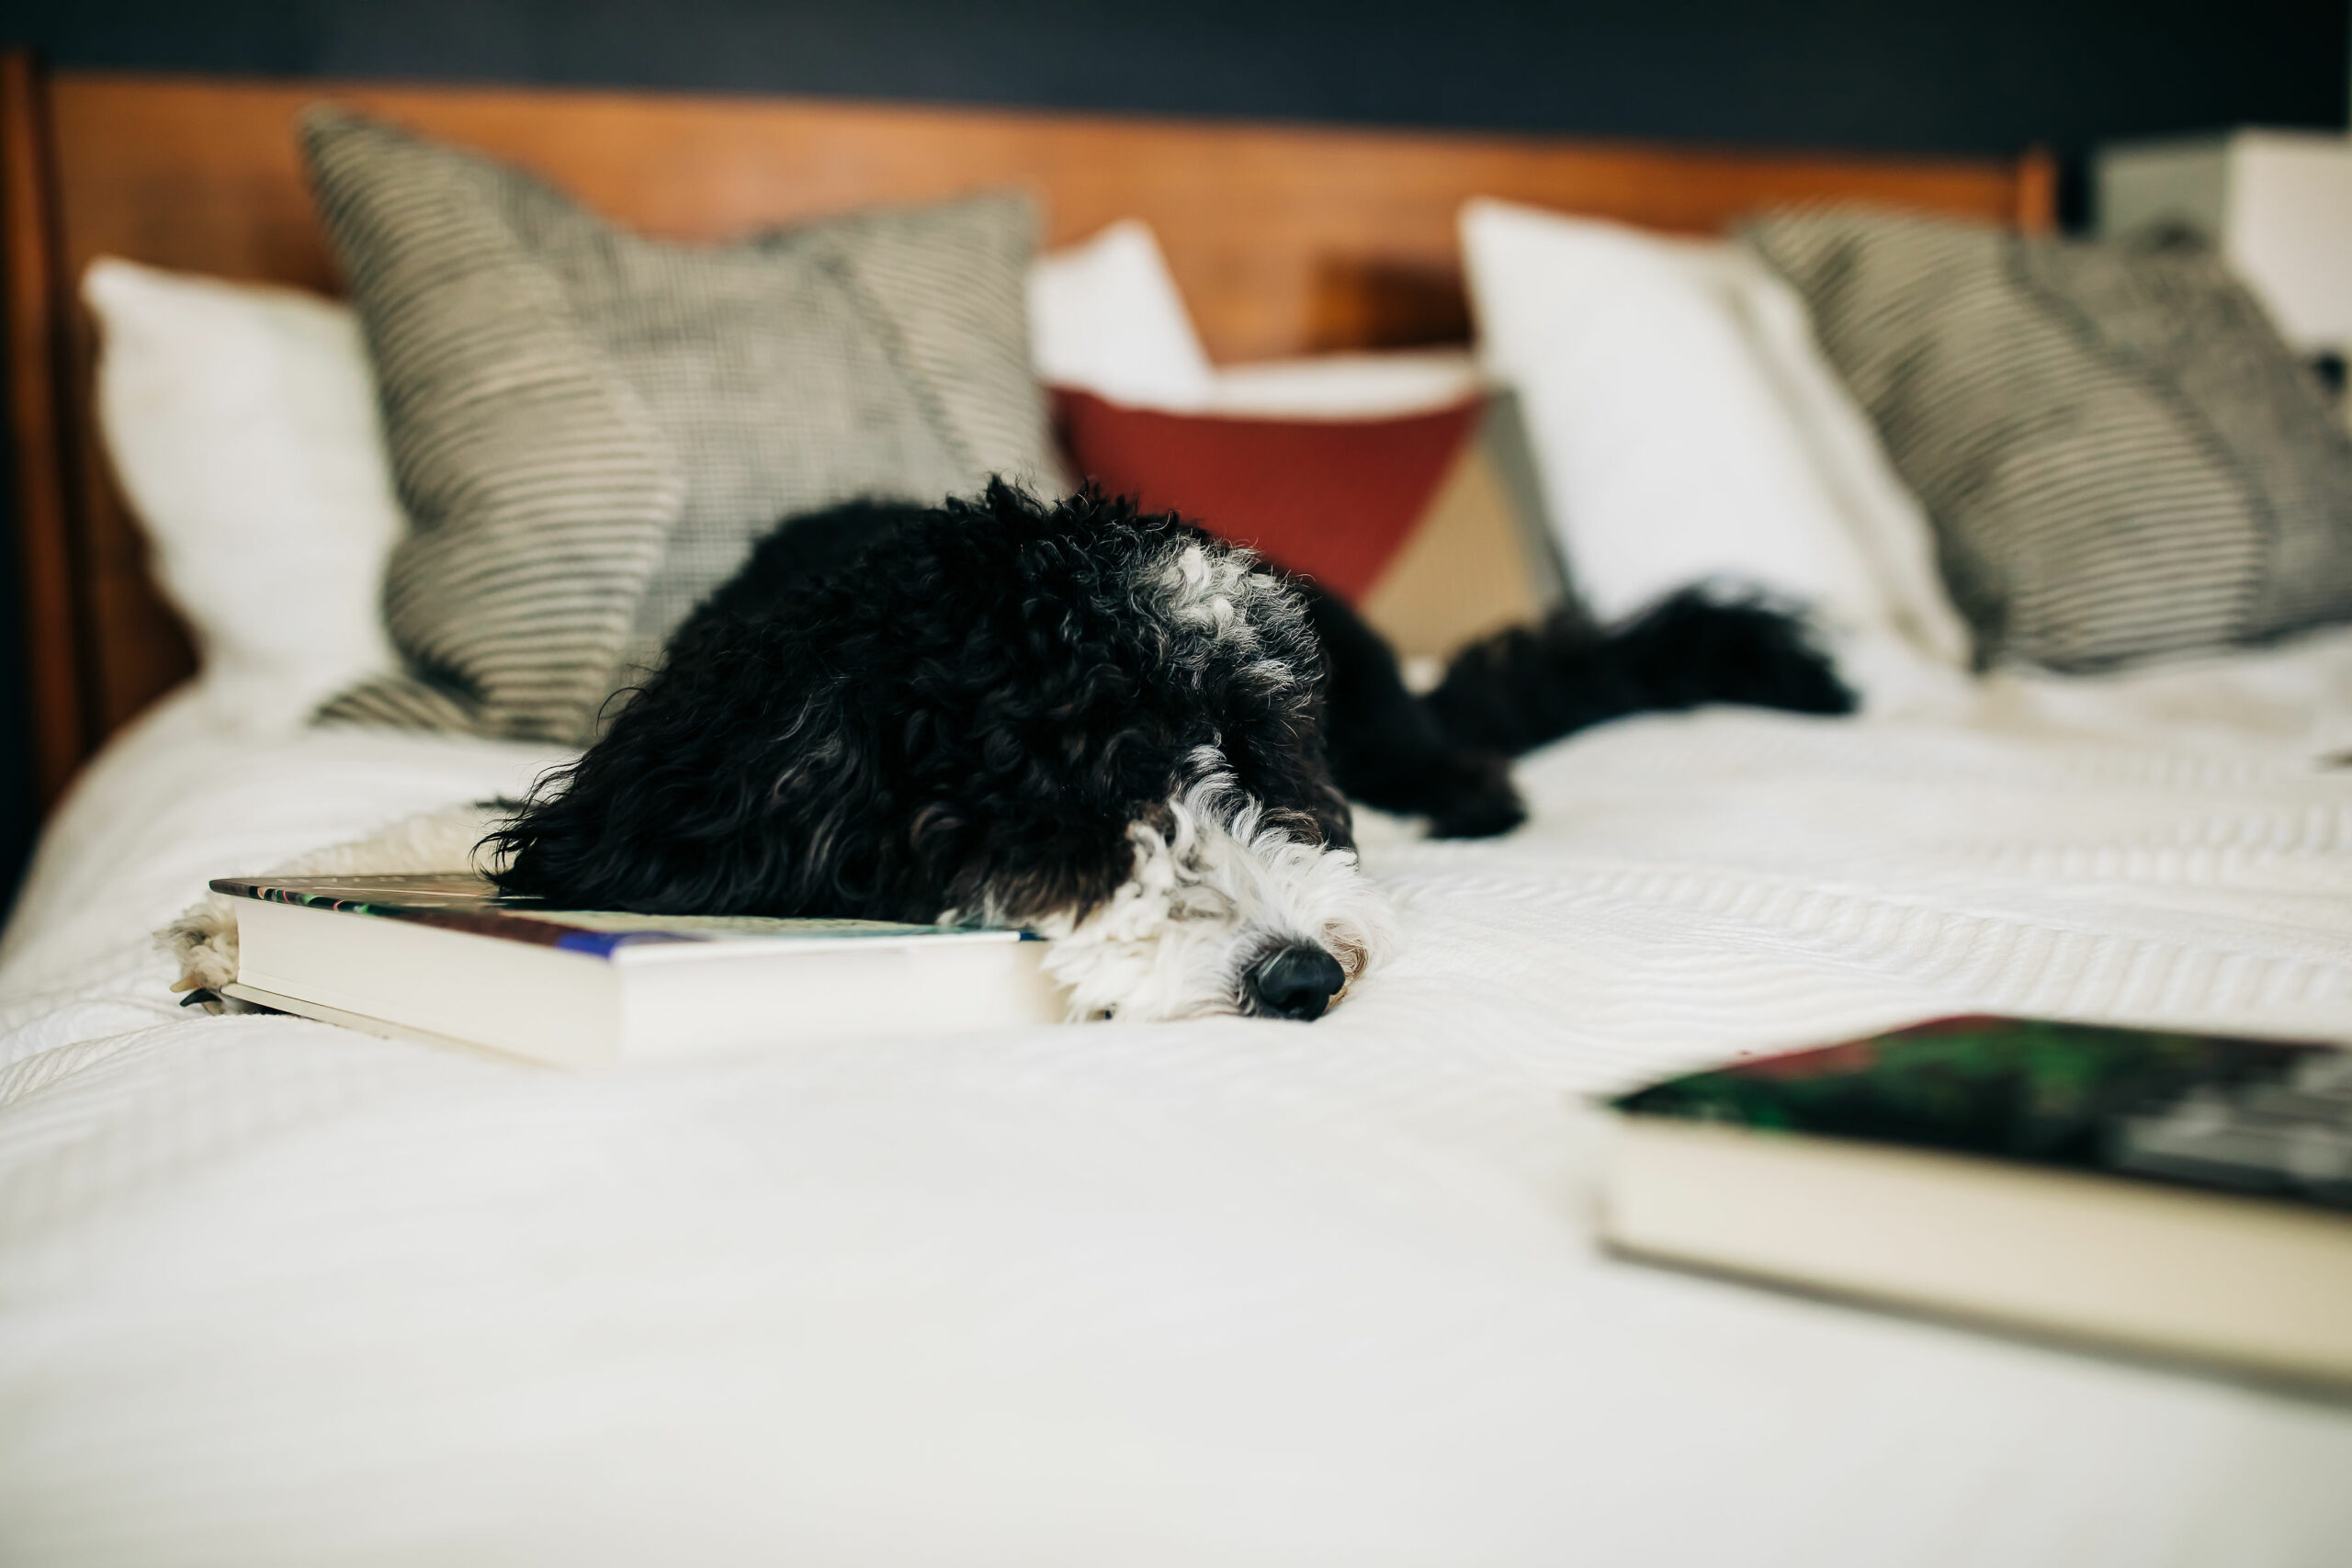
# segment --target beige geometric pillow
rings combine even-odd
[[[1044,402],[1030,370],[1023,286],[1036,220],[1024,197],[993,196],[921,209],[855,214],[717,246],[686,246],[623,231],[526,173],[346,112],[321,107],[304,116],[301,139],[322,218],[368,335],[396,477],[414,530],[393,557],[386,589],[387,625],[409,668],[334,698],[320,716],[576,742],[593,733],[607,698],[651,663],[668,633],[779,519],[860,495],[929,501],[978,489],[998,472],[1050,486],[1056,476]]]
[[[1992,227],[1848,207],[1780,214],[1749,227],[1744,238],[1805,296],[1822,347],[1875,423],[1895,466],[1928,510],[1953,602],[1977,628],[1981,655],[2078,672],[2250,643],[2352,616],[2352,446],[2317,383],[2218,257],[2199,249],[2136,247],[2027,237]]]

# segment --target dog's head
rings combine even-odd
[[[1223,1011],[1312,1019],[1388,942],[1386,905],[1358,871],[1347,804],[1331,782],[1321,733],[1321,656],[1299,598],[1254,559],[1168,516],[1146,516],[1090,491],[1050,504],[1000,483],[980,498],[905,516],[851,566],[699,614],[673,640],[668,660],[575,766],[551,776],[492,841],[506,887],[582,907],[1024,925],[1054,939],[1046,965],[1081,1015],[1157,1020]]]

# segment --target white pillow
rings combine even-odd
[[[1483,200],[1467,204],[1461,217],[1464,258],[1486,369],[1519,391],[1550,516],[1579,593],[1604,618],[1624,615],[1679,587],[1710,579],[1744,581],[1806,600],[1838,642],[1841,662],[1877,706],[1947,684],[1917,666],[1958,667],[1967,657],[1966,633],[1940,587],[1925,515],[1893,474],[1863,417],[1814,349],[1803,307],[1762,265],[1729,245],[1669,240],[1619,225]]]
[[[1114,224],[1079,244],[1041,256],[1031,267],[1028,290],[1034,364],[1042,381],[1084,390],[1128,406],[1173,412],[1283,418],[1374,418],[1450,405],[1482,389],[1486,380],[1473,355],[1459,350],[1329,355],[1218,367],[1210,362],[1150,226],[1131,218]]]
[[[190,626],[200,653],[203,697],[219,721],[249,730],[290,727],[334,692],[397,662],[380,622],[380,592],[386,557],[407,524],[394,493],[368,357],[355,317],[345,307],[296,290],[175,275],[106,257],[89,266],[82,291],[100,327],[96,397],[101,434],[123,491],[145,531],[160,588]]]
[[[1038,257],[1030,266],[1028,295],[1033,364],[1041,381],[1077,388],[1130,405],[1189,412],[1208,402],[1213,370],[1151,229],[1140,220],[1116,221],[1084,243]]]

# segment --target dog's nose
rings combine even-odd
[[[1329,953],[1315,945],[1298,944],[1280,948],[1251,968],[1246,976],[1247,989],[1264,1013],[1306,1021],[1319,1017],[1346,980],[1341,965]]]

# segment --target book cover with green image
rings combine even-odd
[[[2352,1051],[2327,1045],[2018,1019],[1961,1017],[1820,1048],[1755,1059],[1661,1082],[1611,1101],[1626,1114],[1709,1122],[1760,1132],[1803,1134],[1990,1156],[2352,1209]]]

